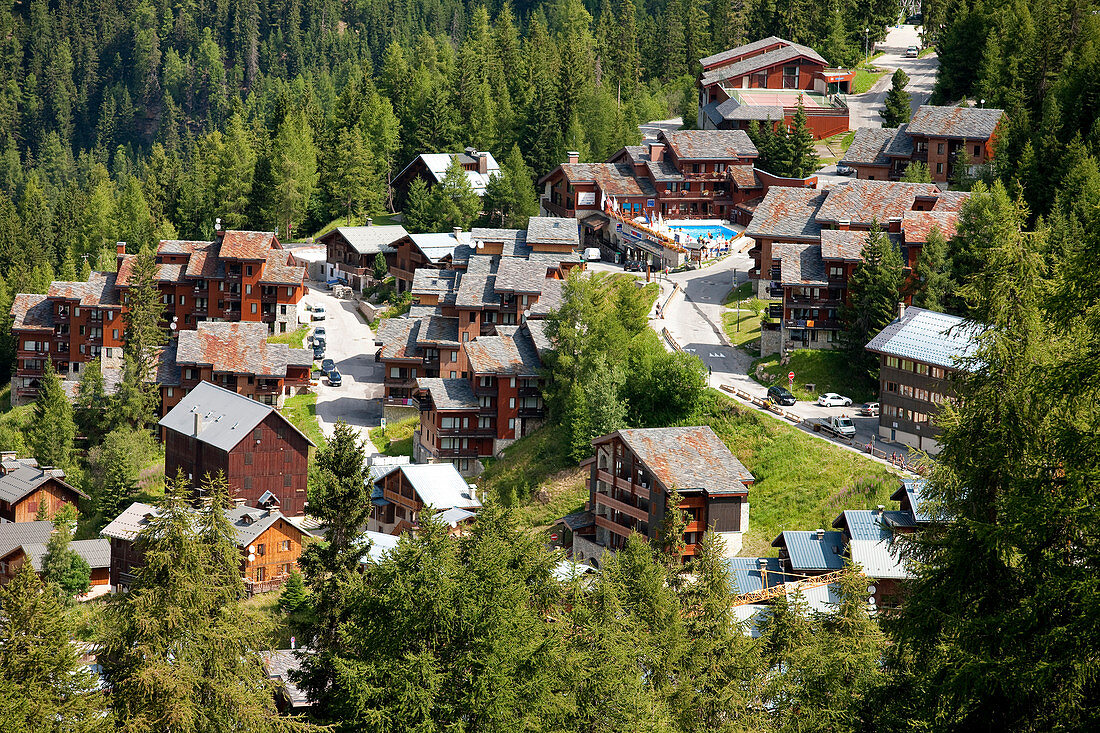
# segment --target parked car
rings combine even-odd
[[[325,309],[323,305],[315,305],[312,309],[311,319],[315,321],[320,320],[326,320],[326,314]]]
[[[321,370],[325,375],[329,374],[336,369],[333,359],[329,358],[325,358],[321,364]]]
[[[842,176],[851,176],[856,174],[856,170],[854,167],[841,165],[837,165],[836,170],[836,174]]]
[[[316,362],[325,358],[325,349],[326,345],[324,340],[314,341],[312,346],[313,352],[313,358]]]
[[[836,393],[829,392],[821,395],[816,402],[817,405],[826,407],[841,406],[852,406],[852,401],[850,398],[844,397]]]
[[[880,415],[880,403],[876,402],[871,402],[864,405],[860,410],[859,414],[865,416],[870,416],[874,417]]]
[[[917,58],[919,55],[919,49],[916,45],[911,45],[906,48],[905,54],[905,58]]]
[[[780,405],[789,406],[796,404],[796,399],[792,393],[786,388],[779,386],[773,386],[768,389],[767,394],[768,399],[773,401]]]
[[[342,384],[342,376],[340,372],[334,368],[333,370],[328,373],[328,379],[330,387],[340,387]]]
[[[312,336],[312,339],[315,343],[318,339],[323,342],[326,340],[326,330],[324,326],[319,326],[314,329]]]
[[[624,269],[629,272],[640,272],[644,271],[644,265],[641,261],[635,260],[627,260],[624,265]]]
[[[849,439],[854,438],[856,432],[855,427],[851,419],[846,415],[823,418],[813,425],[814,431],[823,431],[834,435],[841,438]]]

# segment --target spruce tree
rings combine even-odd
[[[459,160],[456,155],[452,160],[440,182],[432,189],[433,197],[437,202],[437,216],[436,225],[446,231],[456,227],[468,230],[480,211],[481,202]]]
[[[526,228],[529,217],[537,215],[539,210],[538,198],[533,181],[533,173],[524,161],[518,145],[513,145],[502,165],[502,171],[507,182],[508,197],[502,225],[507,228]]]
[[[415,177],[409,186],[404,205],[404,225],[410,232],[417,233],[434,231],[438,229],[438,218],[435,211],[432,191],[422,177]]]
[[[814,139],[809,127],[802,98],[799,94],[796,112],[792,119],[793,129],[786,137],[786,170],[784,174],[794,178],[803,178],[812,174],[817,168],[819,159],[814,148]]]
[[[907,165],[900,180],[903,182],[924,183],[931,183],[932,181],[928,165],[920,161],[913,161]]]
[[[388,276],[388,266],[383,253],[378,252],[374,259],[372,269],[372,274],[375,280],[381,282]]]
[[[136,378],[142,382],[148,381],[152,376],[158,350],[167,340],[163,306],[158,284],[159,267],[156,262],[154,249],[144,249],[133,257],[123,317],[125,326],[125,353],[133,362]]]
[[[43,375],[39,381],[39,387],[29,428],[28,441],[33,454],[40,465],[65,468],[71,465],[73,445],[76,433],[76,425],[74,421],[72,407],[63,389],[60,379],[53,368],[52,359],[46,358]]]
[[[903,267],[899,253],[887,234],[873,222],[862,251],[862,258],[848,282],[848,303],[841,309],[841,318],[844,324],[843,341],[857,372],[863,372],[869,375],[877,362],[869,356],[864,347],[880,330],[896,318],[903,275]]]
[[[42,560],[42,578],[44,582],[56,584],[66,596],[71,598],[86,593],[90,588],[90,567],[87,561],[76,553],[70,546],[75,518],[59,512],[53,521],[54,530],[47,543],[47,551]]]
[[[74,419],[81,434],[86,437],[90,446],[95,446],[102,440],[107,428],[106,407],[108,400],[100,359],[95,359],[86,363],[80,377],[74,409]]]
[[[913,305],[935,311],[942,311],[950,282],[949,276],[946,271],[947,241],[938,226],[934,226],[928,235],[927,240],[922,247],[913,272],[914,284]]]
[[[73,642],[75,631],[70,613],[63,598],[45,587],[35,574],[30,562],[23,562],[9,583],[0,587],[0,729],[8,733],[38,733],[42,731],[64,731],[68,733],[92,733],[103,729],[104,701],[95,681],[80,661],[77,647]]]
[[[893,73],[891,88],[887,93],[884,102],[884,109],[879,113],[883,120],[883,127],[895,128],[909,121],[911,114],[911,96],[904,90],[909,81],[909,76],[900,68]]]

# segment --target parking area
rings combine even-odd
[[[337,421],[341,419],[357,429],[367,444],[368,453],[376,452],[367,437],[367,429],[380,425],[382,388],[382,368],[374,359],[375,350],[373,334],[361,315],[356,312],[356,300],[335,299],[324,284],[309,282],[303,302],[311,306],[322,305],[325,309],[325,320],[312,322],[313,327],[324,325],[326,333],[325,357],[332,359],[342,378],[341,387],[332,386],[324,376],[317,388],[317,414],[320,427],[326,436],[330,436]]]

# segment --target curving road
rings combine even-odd
[[[875,50],[885,52],[873,62],[878,67],[890,71],[877,81],[870,91],[859,95],[850,95],[846,97],[850,112],[850,127],[854,129],[861,127],[881,127],[881,118],[878,113],[883,107],[886,94],[890,87],[892,72],[900,67],[909,75],[910,81],[906,89],[911,94],[913,111],[927,102],[931,94],[938,66],[938,57],[933,53],[922,58],[905,58],[905,49],[912,44],[920,47],[919,26],[905,25],[891,28],[885,41],[875,45]]]

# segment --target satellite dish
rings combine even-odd
[[[874,594],[876,591],[876,586],[872,584],[868,586],[867,591],[870,594]]]
[[[248,556],[248,560],[249,562],[253,562],[256,558],[255,554],[251,553]]]
[[[170,329],[174,331],[178,329],[178,326],[176,322],[172,322],[170,325]]]
[[[255,546],[253,545],[249,545],[248,550],[248,551],[250,555],[254,553],[255,551]]]
[[[874,597],[870,597],[868,600],[867,605],[872,607],[876,607],[876,602]]]

